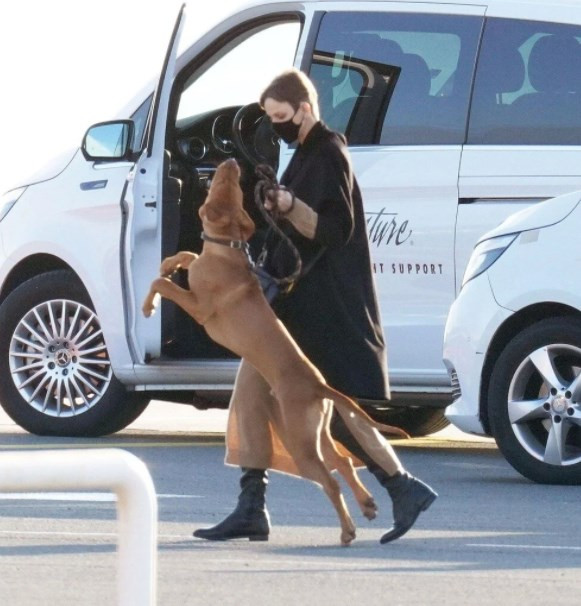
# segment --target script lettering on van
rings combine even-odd
[[[378,247],[392,243],[396,246],[404,244],[411,236],[413,232],[409,225],[409,221],[406,219],[402,221],[398,218],[398,213],[388,212],[385,207],[377,212],[367,212],[367,222],[369,243]]]
[[[399,247],[410,239],[413,232],[408,219],[401,220],[396,212],[388,212],[385,207],[377,212],[366,212],[369,243],[377,248],[391,244]],[[388,273],[398,275],[440,275],[444,272],[442,263],[426,262],[400,262],[387,264],[375,261],[372,265],[374,274],[381,274]]]

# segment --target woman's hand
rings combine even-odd
[[[281,187],[280,189],[270,189],[265,192],[265,198],[264,207],[270,212],[277,210],[283,218],[289,221],[297,230],[301,234],[311,240],[315,237],[318,221],[318,214],[307,204],[298,198],[290,191]]]
[[[284,189],[272,189],[267,191],[264,205],[267,210],[271,212],[277,208],[279,212],[284,215],[288,213],[292,210],[294,203],[294,197],[292,193]]]

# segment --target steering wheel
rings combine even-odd
[[[243,106],[237,111],[234,117],[232,127],[232,138],[236,148],[247,162],[254,166],[264,163],[277,167],[279,151],[279,139],[272,130],[270,121],[258,103],[252,103]]]

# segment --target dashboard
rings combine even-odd
[[[230,157],[238,157],[232,135],[234,117],[241,106],[233,106],[219,109],[179,120],[176,124],[176,148],[180,158],[189,165],[197,168],[205,165],[214,167],[221,162]]]
[[[194,169],[202,180],[212,175],[216,166],[228,158],[232,157],[252,168],[261,163],[277,166],[279,150],[279,140],[272,130],[270,122],[258,104],[254,103],[244,106],[229,106],[178,120],[176,126],[175,151],[187,168]]]

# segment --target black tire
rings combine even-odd
[[[148,398],[140,394],[129,393],[113,374],[106,346],[90,298],[73,273],[66,270],[56,270],[37,276],[25,282],[10,293],[0,306],[0,402],[8,415],[21,427],[34,434],[76,437],[93,437],[109,434],[124,428],[138,417],[148,405]]]
[[[488,395],[488,413],[492,433],[501,451],[511,465],[524,476],[536,482],[546,484],[581,484],[581,390],[571,385],[581,371],[581,322],[573,317],[545,319],[522,331],[507,344],[494,366],[490,379]]]
[[[404,429],[411,437],[422,437],[436,432],[448,426],[449,422],[444,415],[444,409],[424,407],[410,407],[406,408],[395,408],[375,411],[366,409],[374,419],[380,422],[395,426]]]

